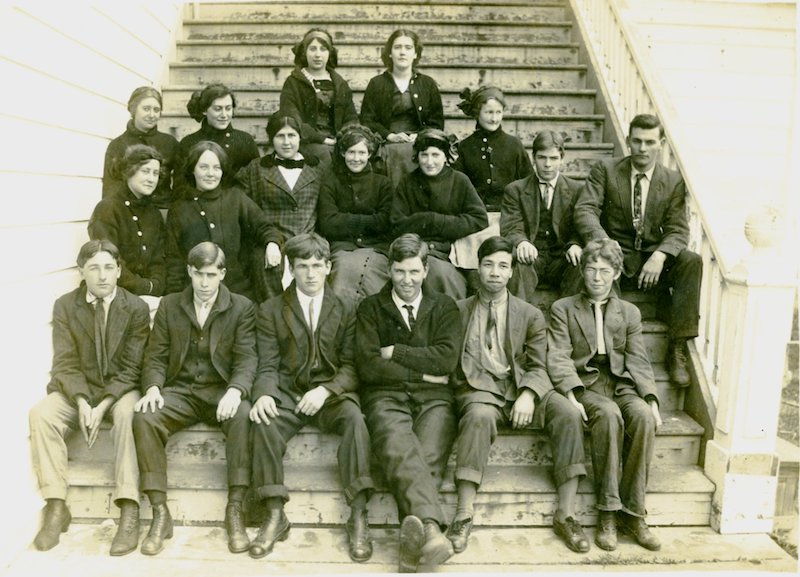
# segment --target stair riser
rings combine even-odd
[[[524,89],[583,89],[585,84],[585,72],[581,69],[533,69],[471,68],[447,69],[430,67],[422,69],[425,73],[433,77],[441,90],[458,91],[468,86],[474,88],[486,84],[494,84],[505,88]],[[253,66],[231,67],[175,66],[170,67],[170,84],[182,86],[201,86],[216,82],[234,85],[248,84],[264,89],[280,89],[293,68],[288,64],[282,67],[265,67]],[[382,73],[384,68],[377,64],[373,67],[341,67],[337,70],[348,82],[352,90],[364,90],[371,78]]]
[[[540,46],[532,47],[492,46],[425,45],[423,53],[425,64],[473,64],[477,67],[490,64],[531,65],[551,64],[556,65],[577,64],[577,48]],[[184,45],[178,47],[177,62],[204,62],[212,64],[232,63],[241,64],[247,63],[258,64],[293,63],[294,55],[291,50],[294,41],[290,41],[284,44],[244,45],[230,44],[220,45]],[[381,46],[377,44],[362,45],[344,45],[338,47],[338,63],[343,64],[381,64]]]
[[[512,44],[541,43],[563,43],[571,41],[571,27],[567,25],[541,25],[515,26],[482,23],[466,24],[457,23],[439,24],[411,21],[348,23],[320,20],[289,26],[284,32],[268,30],[264,24],[244,23],[232,23],[228,24],[212,23],[205,24],[186,22],[183,28],[184,40],[201,40],[275,42],[295,43],[308,28],[315,26],[329,28],[334,37],[334,42],[341,41],[383,44],[394,31],[401,27],[411,28],[420,38],[424,46],[425,41],[445,38],[450,41],[463,42],[487,41]]]
[[[476,524],[480,526],[550,526],[557,506],[556,492],[540,495],[522,493],[488,494],[479,492],[476,501]],[[647,496],[648,524],[656,525],[707,526],[711,508],[710,494],[701,493],[662,494],[652,493]],[[204,524],[222,524],[227,497],[226,489],[204,490],[170,488],[168,495],[168,504],[172,515],[177,524],[191,525]],[[292,523],[313,525],[324,524],[343,524],[349,516],[350,511],[341,491],[297,492],[290,490],[290,499],[286,506],[286,513]],[[110,489],[103,487],[86,487],[74,486],[69,489],[67,501],[75,521],[119,517],[119,511],[112,503]],[[370,523],[376,525],[398,525],[396,504],[392,495],[378,491],[369,502]],[[576,503],[576,516],[583,525],[591,526],[596,523],[595,499],[588,484],[583,482]],[[442,496],[444,514],[449,520],[455,514],[456,494],[448,493]],[[142,500],[141,516],[145,521],[153,517],[145,496]]]
[[[565,8],[561,6],[504,6],[500,9],[496,6],[472,6],[468,3],[444,5],[418,4],[384,4],[378,3],[334,6],[324,3],[305,3],[294,5],[267,5],[251,4],[212,5],[200,7],[199,18],[210,20],[226,20],[231,22],[255,20],[268,22],[278,20],[328,21],[332,23],[351,20],[391,20],[408,22],[434,20],[450,20],[512,22],[562,22],[566,20]]]
[[[554,115],[593,114],[595,98],[594,94],[571,94],[567,93],[545,94],[529,93],[531,94],[506,94],[505,114],[544,115]],[[280,90],[238,90],[234,88],[237,104],[237,114],[256,113],[268,116],[279,108]],[[192,93],[192,90],[175,90],[166,88],[163,92],[164,115],[176,114],[180,116],[186,115],[186,105]],[[445,115],[456,116],[463,116],[463,112],[456,106],[461,100],[456,92],[443,92],[442,97]],[[364,91],[355,91],[353,97],[356,110],[360,110]]]

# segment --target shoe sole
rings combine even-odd
[[[170,527],[169,531],[165,534],[162,540],[161,545],[157,550],[151,552],[145,551],[144,547],[146,542],[149,537],[146,537],[142,544],[141,551],[142,554],[150,556],[154,556],[158,554],[163,551],[164,547],[164,541],[173,538],[173,529],[174,528]]]
[[[256,559],[260,559],[265,557],[271,553],[274,547],[274,543],[286,541],[288,538],[291,526],[290,523],[283,532],[279,534],[268,550],[261,554],[254,554],[252,550],[252,542],[249,550],[249,554],[251,558]]]
[[[621,525],[618,529],[619,532],[627,536],[629,536],[640,546],[650,551],[658,551],[662,548],[660,543],[655,546],[649,546],[644,544],[638,540],[633,532],[623,525]]]
[[[443,543],[428,551],[422,550],[422,558],[426,565],[438,565],[443,563],[449,559],[455,553],[451,543],[448,540],[446,544]]]
[[[60,531],[55,537],[55,541],[52,545],[44,547],[37,544],[35,538],[33,543],[34,547],[39,551],[48,551],[52,549],[60,543],[60,533],[66,533],[68,530],[72,520],[71,513],[70,515],[68,511],[68,515],[62,524]]]
[[[424,528],[421,520],[415,517],[410,516],[403,519],[400,530],[400,548],[399,573],[416,573],[421,555],[421,549],[424,542]]]

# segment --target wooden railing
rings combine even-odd
[[[719,376],[721,361],[735,344],[724,335],[730,334],[726,325],[726,294],[730,284],[744,282],[733,273],[732,263],[726,261],[722,248],[717,242],[685,170],[679,152],[670,144],[676,142],[671,131],[677,126],[671,119],[671,107],[663,99],[664,92],[652,72],[654,67],[646,54],[637,53],[628,31],[623,22],[617,0],[570,0],[578,25],[588,42],[587,48],[597,74],[601,77],[607,91],[608,104],[617,116],[617,125],[625,128],[635,115],[645,113],[658,115],[665,129],[667,142],[662,151],[662,164],[681,172],[684,176],[689,194],[687,200],[690,229],[690,241],[689,248],[702,256],[704,269],[702,286],[700,335],[695,341],[698,360],[712,397],[716,402],[719,392]]]

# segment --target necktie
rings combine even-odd
[[[105,307],[103,299],[95,299],[95,315],[94,319],[96,346],[98,349],[98,355],[100,359],[100,366],[102,374],[105,375],[108,367],[108,363],[106,345],[105,339],[106,335],[106,330]]]
[[[208,316],[210,309],[210,302],[201,302],[198,313],[198,323],[201,329],[203,328]]]
[[[292,159],[286,159],[275,154],[274,159],[276,164],[283,167],[288,169],[303,168],[305,164],[305,159],[300,159],[296,160]]]
[[[605,301],[601,302],[593,302],[595,321],[595,326],[597,338],[597,354],[603,355],[607,354],[605,340],[604,341],[603,318],[602,306]]]
[[[641,250],[643,233],[644,230],[643,215],[641,179],[645,177],[645,173],[637,173],[635,176],[636,179],[633,192],[633,224],[635,231],[635,241],[634,246],[636,250]]]
[[[411,331],[413,332],[415,326],[416,320],[414,316],[413,309],[413,305],[407,305],[402,305],[408,312],[408,324]]]
[[[546,209],[549,209],[550,201],[550,183],[542,183],[541,195],[542,199],[543,205]]]
[[[488,349],[492,350],[496,335],[496,325],[497,327],[495,309],[492,301],[489,301],[488,310],[488,317],[486,327],[486,333],[485,338]]]
[[[314,322],[315,318],[315,305],[314,307],[315,300],[311,299],[309,302],[308,315],[308,324],[310,332],[311,346],[310,352],[311,356],[311,361],[310,366],[314,368],[318,367],[317,341],[316,339]]]

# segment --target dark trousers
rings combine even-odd
[[[588,425],[591,432],[591,446],[597,506],[598,510],[609,511],[621,510],[629,514],[640,517],[646,517],[645,498],[649,466],[654,450],[656,423],[648,403],[634,392],[614,396],[616,382],[605,368],[601,368],[599,380],[589,388],[575,394],[577,400],[584,405],[589,421]],[[623,472],[620,478],[620,466]]]
[[[677,257],[667,256],[661,276],[657,285],[657,318],[669,325],[670,339],[689,339],[698,336],[699,306],[703,264],[700,255],[684,249]],[[636,289],[640,270],[632,277],[621,276],[621,288],[628,290]],[[642,254],[642,263],[646,262],[651,254]]]
[[[582,290],[583,282],[580,267],[571,265],[563,254],[555,255],[548,253],[543,253],[530,265],[523,264],[518,262],[514,267],[514,273],[508,284],[509,291],[516,296],[538,307],[538,300],[535,296],[536,290],[540,282],[558,290],[561,297],[574,295]]]
[[[364,408],[375,454],[384,471],[385,478],[395,497],[400,519],[408,515],[414,515],[422,519],[433,519],[443,526],[446,522],[439,500],[439,491],[456,431],[456,418],[452,401],[434,399],[418,402],[404,392],[387,391],[371,394]]]
[[[553,474],[556,485],[559,486],[573,477],[586,475],[584,446],[583,442],[584,436],[583,423],[579,412],[565,397],[555,392],[549,392],[543,401],[536,404],[535,413],[544,411],[544,430],[550,441],[554,467]],[[490,449],[496,438],[498,422],[508,423],[513,403],[509,402],[504,407],[482,402],[472,402],[465,406],[460,417],[456,449],[457,467],[455,473],[456,480],[466,480],[480,486],[489,455]],[[543,418],[539,415],[534,414],[534,423]]]
[[[199,399],[186,388],[177,387],[163,390],[164,406],[155,412],[135,413],[133,423],[133,429],[143,491],[167,491],[167,461],[165,447],[168,439],[171,434],[199,422],[217,424],[216,415],[217,405],[207,403]],[[240,404],[236,413],[233,417],[219,424],[226,438],[227,475],[229,486],[248,486],[250,481],[251,457],[249,412],[251,408],[249,401],[243,400]]]
[[[361,490],[372,490],[374,486],[370,472],[370,437],[361,409],[358,404],[349,398],[329,399],[314,417],[293,413],[293,407],[279,408],[280,416],[271,420],[269,424],[252,424],[253,463],[252,486],[261,499],[279,497],[286,501],[290,498],[284,482],[283,460],[288,442],[307,424],[316,424],[324,433],[336,433],[342,437],[338,449],[338,459],[340,476],[346,498],[349,504]]]

